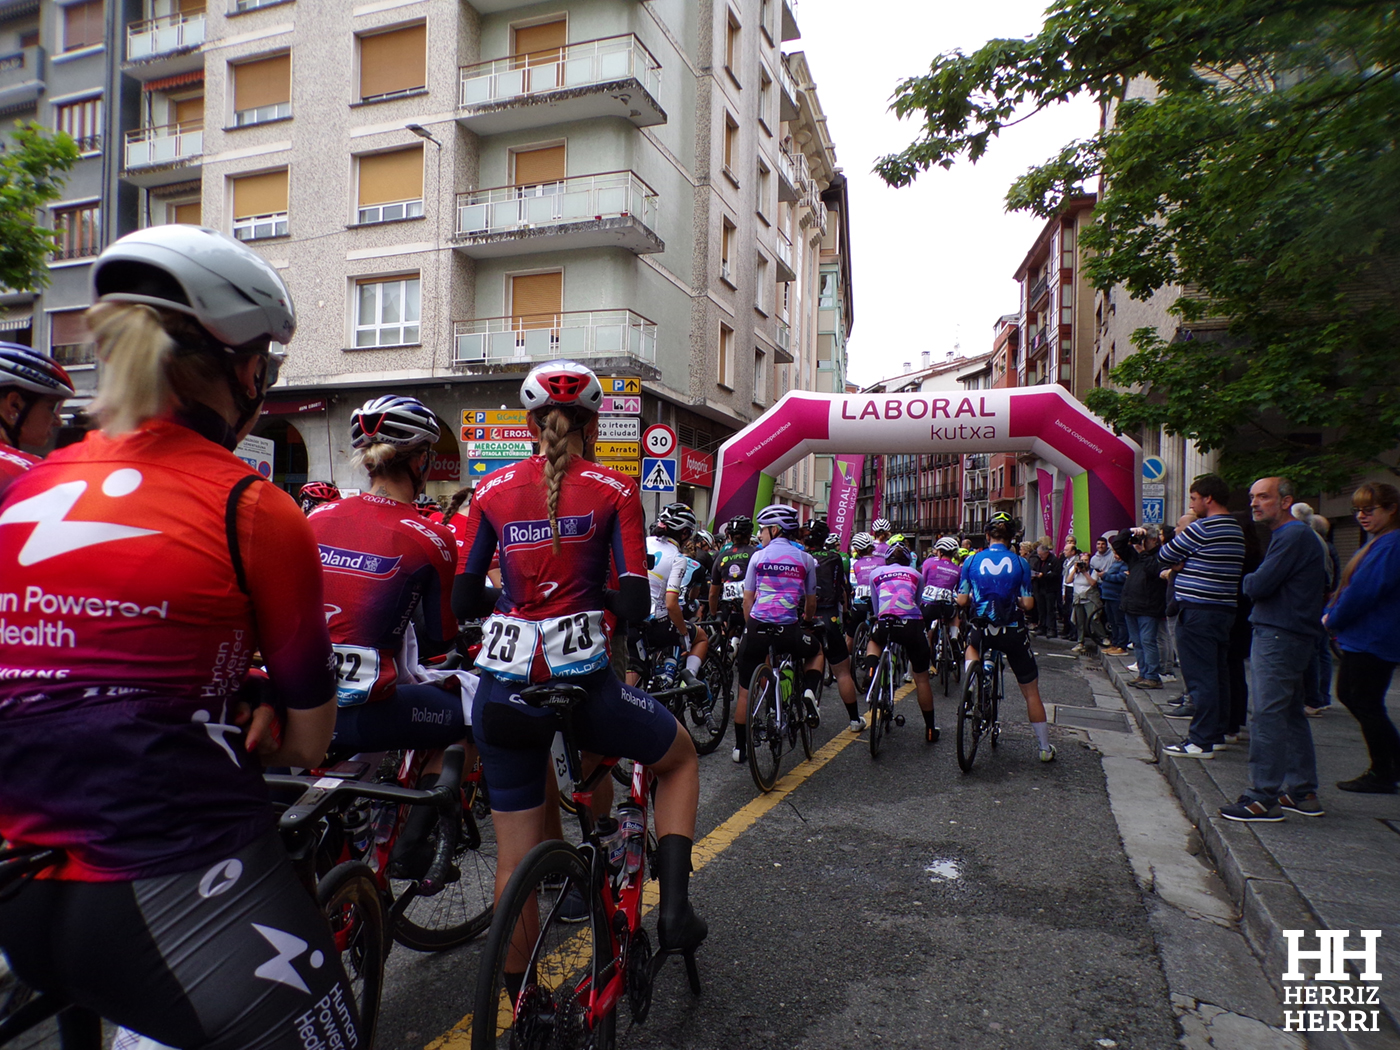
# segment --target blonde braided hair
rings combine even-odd
[[[546,487],[546,508],[552,534],[552,551],[557,554],[561,551],[560,534],[557,518],[557,510],[564,477],[572,458],[568,443],[568,435],[575,425],[569,415],[557,406],[535,411],[535,419],[539,429],[541,453],[546,460],[543,476]]]

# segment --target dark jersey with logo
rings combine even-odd
[[[817,567],[817,590],[818,602],[817,607],[819,612],[834,612],[843,602],[845,597],[846,571],[843,561],[839,553],[831,550],[823,549],[813,554]]]
[[[734,547],[722,553],[714,562],[710,577],[711,584],[720,586],[722,590],[721,603],[743,603],[743,583],[747,573],[748,563],[758,548],[754,545],[746,545],[741,547]]]

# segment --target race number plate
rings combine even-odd
[[[926,604],[938,602],[954,602],[954,597],[952,591],[947,588],[939,587],[930,585],[923,588],[921,600]]]
[[[501,615],[493,615],[483,623],[483,645],[476,661],[478,665],[502,680],[521,682],[529,681],[531,666],[538,647],[539,625],[533,622]]]
[[[351,645],[333,645],[337,684],[337,707],[349,707],[361,705],[368,701],[379,676],[380,664],[380,654],[377,649]]]
[[[546,662],[552,675],[566,677],[588,675],[608,665],[608,655],[601,611],[589,611],[543,621]]]
[[[869,602],[870,599],[871,589],[869,585],[856,585],[854,589],[854,600],[858,602]]]
[[[743,581],[728,581],[723,584],[722,600],[727,601],[743,601]]]

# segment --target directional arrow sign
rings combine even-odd
[[[507,460],[483,459],[468,459],[462,474],[463,478],[480,479],[497,470],[514,465],[515,461]]]
[[[462,413],[462,426],[523,426],[527,423],[525,410],[479,410],[465,409]]]
[[[621,395],[639,395],[641,391],[640,386],[641,380],[637,377],[609,377],[602,380],[603,389],[606,394]]]
[[[470,442],[491,441],[532,441],[531,435],[528,427],[518,426],[462,426],[461,431],[461,440]]]
[[[599,460],[600,464],[620,473],[632,477],[639,477],[641,472],[640,462],[634,458],[629,460]]]
[[[533,455],[533,447],[530,442],[501,441],[497,442],[472,442],[467,444],[466,457],[480,459],[522,459]]]
[[[640,415],[642,400],[640,396],[603,396],[600,409],[601,413],[612,413],[626,415]]]
[[[598,440],[603,441],[612,441],[635,442],[640,441],[641,431],[641,420],[635,417],[629,417],[608,416],[598,418]]]
[[[636,459],[640,453],[639,442],[600,441],[595,442],[594,449],[595,456],[599,459]]]
[[[648,492],[667,492],[674,491],[676,486],[677,462],[674,458],[644,458],[642,462],[642,490]]]

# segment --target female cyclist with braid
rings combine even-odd
[[[692,949],[704,940],[708,928],[689,905],[688,886],[698,793],[698,762],[691,738],[666,709],[639,690],[622,685],[611,672],[604,612],[631,623],[644,619],[650,606],[641,504],[636,482],[584,457],[595,438],[602,392],[595,374],[579,364],[561,361],[539,366],[525,380],[520,394],[541,453],[487,477],[476,489],[467,524],[465,574],[459,582],[459,616],[482,612],[485,577],[493,556],[499,551],[502,588],[485,628],[485,643],[476,663],[483,672],[473,708],[473,725],[488,785],[498,843],[497,898],[519,862],[545,835],[545,783],[547,759],[556,727],[552,713],[510,700],[522,684],[559,680],[585,687],[591,698],[575,710],[574,722],[580,745],[586,753],[629,757],[647,765],[657,776],[657,867],[660,884],[659,938],[662,949]],[[607,586],[615,574],[618,590]]]

